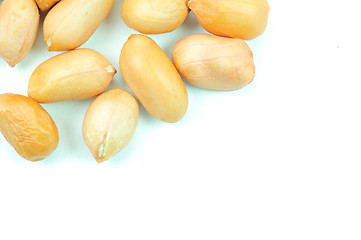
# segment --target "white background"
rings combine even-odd
[[[361,49],[359,1],[306,0],[302,1],[270,0],[271,10],[267,32],[259,38],[248,42],[255,56],[256,77],[253,83],[242,90],[231,92],[215,92],[203,90],[186,84],[189,95],[189,109],[184,119],[176,124],[167,124],[154,119],[141,108],[140,120],[134,137],[126,149],[109,161],[99,165],[92,157],[82,139],[81,130],[83,117],[91,100],[77,101],[44,105],[57,124],[60,134],[60,146],[48,159],[35,163],[21,159],[1,135],[0,140],[0,240],[41,239],[105,239],[206,240],[325,239],[361,239],[361,117],[360,113],[361,97]],[[117,0],[110,14],[89,41],[83,47],[93,48],[106,56],[119,71],[118,59],[122,46],[133,30],[127,28],[119,16],[122,2]],[[33,49],[25,60],[12,69],[0,60],[0,93],[8,92],[26,94],[28,79],[37,65],[58,53],[48,53],[40,30]],[[193,33],[205,32],[198,24],[192,13],[184,24],[173,33],[151,36],[169,56],[176,41]],[[110,87],[127,88],[118,71]]]

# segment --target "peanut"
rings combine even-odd
[[[234,90],[239,89],[249,84],[253,80],[255,73],[255,67],[253,61],[253,55],[247,44],[242,39],[220,37],[207,34],[193,34],[177,42],[173,50],[173,62],[180,73],[192,84],[201,88],[213,90]]]
[[[49,51],[62,51],[74,49],[79,47],[89,39],[100,25],[108,14],[113,6],[114,0],[62,0],[49,11],[44,21],[44,38]]]
[[[124,45],[122,49],[119,61],[120,65],[120,69],[126,83],[149,113],[154,117],[160,120],[173,123],[178,121],[185,115],[188,104],[188,95],[184,84],[178,72],[168,57],[154,41],[148,37],[141,35],[133,34]]]
[[[187,4],[187,0],[125,0],[122,7],[121,14],[124,21],[128,26],[142,33],[147,34],[156,34],[165,33],[173,31],[179,27],[184,21],[188,15],[189,11]]]
[[[266,29],[270,7],[267,0],[193,0],[189,0],[188,5],[197,18],[202,27],[209,32],[220,36],[241,38],[246,40],[253,39],[261,35]]]
[[[36,102],[32,99],[24,96],[13,94],[0,94],[0,129],[5,138],[14,148],[19,155],[24,158],[31,161],[36,161],[44,159],[50,155],[57,147],[59,139],[57,127],[48,113]]]
[[[41,103],[45,103],[84,99],[93,97],[101,93],[108,86],[116,72],[116,71],[110,62],[103,56],[95,50],[87,49],[78,49],[72,51],[66,52],[58,55],[47,60],[41,64],[35,69],[30,78],[28,88],[28,96]]]
[[[5,0],[1,3],[0,10],[0,57],[4,59],[11,67],[13,67],[20,62],[27,56],[33,45],[37,35],[39,22],[39,12],[36,3],[32,0]]]
[[[61,0],[36,0],[36,2],[41,11],[46,11],[50,9],[52,7],[58,2]]]
[[[100,163],[109,159],[126,147],[130,141],[135,131],[139,116],[139,112],[138,103],[132,95],[123,89],[113,89],[105,92],[98,96],[90,105],[86,113],[83,124],[83,137],[85,142],[96,161]]]

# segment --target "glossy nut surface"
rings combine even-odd
[[[87,49],[78,49],[63,53],[49,59],[42,63],[35,69],[30,78],[28,88],[28,96],[41,103],[46,103],[63,101],[84,99],[96,96],[97,95],[104,91],[111,81],[116,71],[110,62],[103,56],[95,50]]]
[[[138,103],[132,95],[123,89],[113,89],[100,94],[91,104],[86,113],[83,124],[83,138],[90,151],[97,162],[103,162],[109,159],[126,147],[130,141],[135,131],[139,116],[139,112]]]
[[[44,38],[49,51],[62,51],[74,49],[79,47],[89,39],[100,25],[108,14],[113,6],[114,0],[63,0],[50,10],[45,19],[43,28],[44,32]]]
[[[46,11],[50,9],[52,7],[58,2],[61,0],[36,0],[36,2],[41,11]]]
[[[173,123],[179,121],[185,115],[188,104],[188,95],[184,84],[178,72],[173,64],[168,57],[158,45],[151,39],[143,35],[132,34],[124,45],[120,57],[120,69],[126,83],[148,112],[154,117],[160,120]]]
[[[34,0],[4,0],[0,6],[0,57],[4,59],[11,67],[13,67],[27,56],[33,45],[37,35],[39,22],[39,13],[38,8]]]
[[[187,0],[125,0],[122,7],[121,14],[124,21],[128,26],[142,33],[147,34],[156,34],[165,33],[173,31],[179,27],[184,21],[188,15],[189,11],[187,4]]]
[[[197,18],[202,27],[209,32],[220,36],[240,38],[247,40],[255,38],[261,35],[266,29],[270,7],[267,0],[189,0],[188,5]]]
[[[213,90],[234,90],[239,89],[249,84],[253,80],[255,73],[255,68],[253,60],[253,55],[247,44],[241,39],[221,37],[207,34],[193,34],[177,42],[173,50],[173,62],[180,73],[192,84],[201,88]]]

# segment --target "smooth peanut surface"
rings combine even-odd
[[[39,21],[39,15],[38,8],[34,0],[4,0],[0,6],[0,57],[4,59],[11,67],[13,67],[25,58],[31,49],[37,36]]]
[[[28,88],[28,96],[39,102],[45,103],[83,99],[93,97],[104,91],[111,81],[116,71],[110,62],[103,56],[95,50],[87,49],[79,49],[63,53],[47,60],[41,64],[35,69],[30,78]]]
[[[253,80],[255,73],[255,67],[253,61],[253,55],[247,44],[241,39],[221,37],[207,34],[193,34],[177,42],[173,50],[173,61],[179,72],[192,84],[201,88],[213,90],[234,90],[239,89],[247,85]]]
[[[135,131],[139,116],[139,112],[138,103],[132,95],[123,89],[113,89],[100,94],[91,104],[86,113],[83,124],[83,137],[85,142],[96,161],[103,162],[109,159],[128,145]]]
[[[46,11],[48,10],[58,2],[61,0],[36,0],[36,2],[41,11]]]
[[[47,15],[45,19],[43,28],[44,32],[44,38],[49,51],[61,51],[74,49],[85,43],[93,34],[103,21],[110,11],[113,5],[114,0],[63,0],[52,8]]]
[[[149,113],[156,118],[166,122],[177,122],[185,115],[188,104],[188,95],[184,84],[178,72],[168,57],[156,43],[151,39],[143,35],[132,34],[124,46],[120,56],[120,69],[126,83],[142,104]]]
[[[0,94],[0,130],[6,139],[14,148],[20,156],[28,160],[35,161],[41,160],[49,156],[57,147],[59,139],[57,128],[54,122],[47,112],[36,102],[32,99],[24,96],[13,94]]]
[[[173,31],[181,25],[184,21],[189,13],[189,9],[187,5],[187,0],[125,0],[122,7],[121,14],[124,21],[128,26],[142,33],[147,34],[157,34],[169,32]]]
[[[257,37],[265,31],[267,24],[270,7],[267,0],[189,0],[188,5],[197,18],[201,26],[206,30],[216,35],[228,37],[234,37],[244,39],[252,39]]]

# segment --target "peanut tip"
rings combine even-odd
[[[99,148],[98,151],[98,158],[101,158],[103,156],[104,150],[104,143],[102,143]]]
[[[111,65],[110,64],[107,68],[106,66],[106,71],[110,73],[115,73],[116,72],[115,68]]]
[[[50,36],[46,42],[47,46],[50,47],[51,47],[51,42],[52,44],[51,39],[51,38]]]

